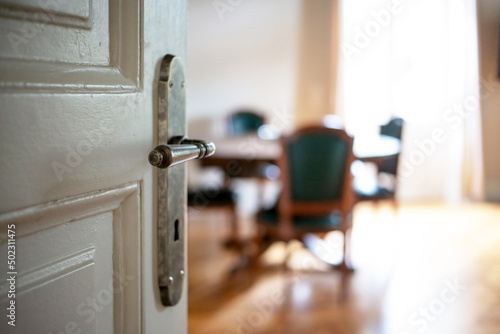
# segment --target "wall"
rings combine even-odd
[[[299,19],[301,0],[189,0],[189,27],[187,68],[188,92],[187,116],[189,121],[207,128],[206,118],[222,122],[226,115],[239,108],[249,107],[260,111],[272,118],[278,113],[283,114],[288,118],[293,117],[295,98],[299,33]]]
[[[480,45],[480,70],[482,78],[489,81],[493,79],[494,83],[491,87],[493,91],[490,97],[482,101],[482,117],[485,175],[485,188],[487,200],[494,201],[500,201],[500,124],[500,80],[497,76],[498,67],[497,63],[500,13],[500,2],[497,0],[478,0],[479,41]]]

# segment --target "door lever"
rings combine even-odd
[[[158,145],[154,150],[149,153],[148,159],[151,165],[155,166],[162,169],[177,165],[190,160],[208,157],[215,153],[215,144],[212,142],[207,142],[200,140],[187,139],[187,137],[177,136],[171,139],[168,145]]]

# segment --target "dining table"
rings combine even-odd
[[[262,163],[276,164],[281,154],[282,150],[279,140],[269,140],[263,139],[254,134],[248,136],[217,138],[213,140],[216,146],[216,153],[212,156],[208,158],[200,160],[201,165],[205,167],[214,166],[222,168],[229,177],[237,177],[243,174],[244,170],[252,168]],[[394,156],[400,153],[401,149],[401,143],[399,139],[384,135],[371,135],[367,136],[359,135],[354,137],[353,152],[357,160],[377,163],[386,158]]]

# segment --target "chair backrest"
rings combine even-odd
[[[392,118],[388,123],[381,126],[380,129],[380,134],[383,135],[390,136],[401,140],[404,121],[402,118]]]
[[[235,136],[247,134],[251,133],[255,133],[264,123],[264,117],[255,112],[251,111],[242,110],[234,113],[229,116],[229,130],[230,134]]]
[[[404,123],[404,120],[400,118],[393,118],[387,124],[380,126],[380,133],[383,135],[390,136],[401,140]],[[378,167],[378,171],[381,172],[393,175],[397,175],[398,164],[399,158],[399,154],[394,157],[388,158],[382,161]]]
[[[296,215],[305,214],[309,215],[330,213],[335,209],[348,210],[352,199],[352,177],[350,171],[350,167],[355,158],[352,151],[353,139],[343,130],[318,126],[301,129],[289,136],[282,138],[283,153],[279,163],[282,171],[283,191],[280,201],[280,212],[286,211]]]

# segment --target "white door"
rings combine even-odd
[[[175,307],[164,307],[161,302],[157,276],[156,173],[148,161],[148,153],[156,146],[157,118],[157,85],[160,62],[167,53],[186,59],[186,41],[187,0],[108,0],[0,0],[0,268],[0,333],[135,333],[185,333],[187,312],[185,282],[181,300]]]

